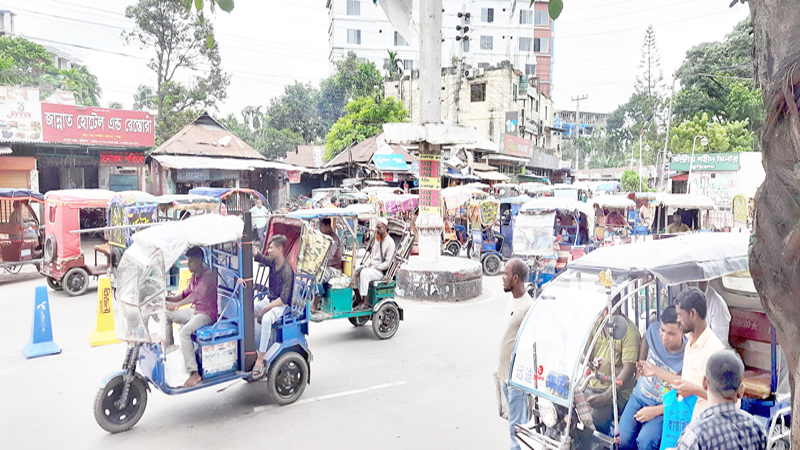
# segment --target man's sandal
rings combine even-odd
[[[254,380],[259,380],[263,378],[266,374],[265,366],[261,365],[255,365],[251,374],[251,378]]]

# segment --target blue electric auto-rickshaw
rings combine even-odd
[[[615,368],[611,365],[611,373],[599,374],[590,363],[600,329],[609,328],[614,339],[622,339],[627,327],[618,325],[613,313],[619,310],[633,322],[642,335],[667,306],[673,304],[681,291],[700,282],[707,282],[726,302],[732,316],[729,339],[731,347],[740,354],[745,366],[743,408],[760,420],[768,434],[767,449],[788,449],[791,418],[790,395],[785,357],[777,342],[775,329],[767,317],[748,271],[748,233],[707,233],[652,240],[599,249],[569,265],[567,270],[546,286],[526,316],[516,340],[510,373],[500,375],[512,388],[521,390],[532,397],[532,418],[529,424],[516,425],[516,435],[523,448],[552,450],[594,448],[616,449],[615,437],[595,427],[586,411],[589,407],[582,392],[589,378],[608,376],[616,380]],[[612,398],[616,398],[617,384],[611,383]],[[620,430],[616,414],[613,419],[613,430]],[[621,300],[614,305],[612,299],[618,296]]]
[[[249,212],[243,218],[211,214],[153,226],[138,232],[121,259],[117,272],[117,285],[114,294],[115,323],[118,338],[128,344],[122,370],[109,374],[102,382],[94,403],[94,416],[101,428],[112,433],[126,431],[135,425],[144,414],[150,385],[169,395],[181,394],[241,379],[252,381],[251,372],[256,360],[254,306],[254,300],[264,295],[264,291],[254,290],[253,274],[252,240]],[[194,387],[181,387],[187,376],[181,352],[165,348],[166,320],[166,272],[190,246],[200,246],[204,250],[206,267],[217,276],[218,318],[215,323],[200,328],[194,335],[195,354],[202,380]],[[266,380],[271,398],[279,405],[291,404],[300,397],[309,381],[311,354],[305,337],[308,333],[308,304],[315,281],[314,271],[295,270],[292,306],[273,327],[273,341],[264,359],[268,366]],[[324,264],[324,257],[317,262]]]

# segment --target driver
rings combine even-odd
[[[204,254],[201,247],[191,247],[186,252],[188,268],[192,275],[187,288],[179,294],[167,297],[166,328],[166,342],[168,347],[173,344],[173,323],[183,324],[179,332],[180,348],[190,376],[182,387],[191,387],[197,384],[202,378],[199,373],[192,340],[192,334],[200,328],[215,322],[218,314],[217,307],[217,282],[215,274],[203,265]],[[179,307],[188,304],[193,304],[191,308],[178,309]]]
[[[687,225],[682,223],[682,217],[680,213],[677,212],[673,214],[673,219],[672,223],[668,226],[666,230],[666,234],[674,234],[688,232],[692,231]]]
[[[609,336],[606,327],[601,332],[599,328],[607,313],[607,309],[602,312],[591,335],[599,334],[591,358],[598,371],[610,377],[611,373],[610,358],[610,345],[614,345],[615,368],[616,378],[622,381],[622,385],[617,390],[617,413],[621,414],[632,392],[636,366],[641,342],[641,338],[637,326],[629,319],[622,314],[621,309],[617,308],[614,312],[615,316],[623,317],[627,325],[626,333],[621,339],[616,340]],[[592,409],[592,419],[597,430],[610,436],[614,418],[613,403],[611,381],[602,381],[595,379],[591,379],[584,393],[588,404]],[[612,300],[614,306],[621,300],[619,295]]]
[[[371,246],[371,251],[362,267],[357,268],[352,279],[352,287],[358,287],[356,293],[358,297],[356,307],[366,307],[366,299],[370,282],[380,280],[391,265],[393,259],[396,251],[396,246],[394,241],[388,234],[388,220],[384,217],[380,217],[376,226],[375,240]]]

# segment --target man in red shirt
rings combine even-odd
[[[218,314],[217,305],[217,283],[216,276],[203,265],[204,253],[200,247],[191,247],[186,252],[188,269],[192,274],[187,289],[179,294],[167,297],[167,326],[166,341],[167,345],[172,345],[173,341],[172,330],[173,322],[182,324],[179,334],[180,346],[187,370],[191,375],[182,387],[191,387],[197,384],[202,378],[199,373],[191,335],[201,327],[215,322]],[[178,309],[179,307],[188,304],[193,304],[191,308]]]

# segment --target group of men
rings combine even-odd
[[[182,387],[192,387],[202,380],[195,357],[191,336],[200,328],[213,323],[217,320],[217,278],[204,264],[204,253],[200,247],[191,247],[186,252],[188,268],[192,275],[186,289],[178,294],[167,297],[167,334],[165,342],[169,346],[173,345],[172,324],[178,323],[183,325],[179,333],[179,341],[186,368],[190,375]],[[255,328],[257,358],[252,373],[253,380],[263,378],[266,374],[265,355],[271,343],[273,325],[280,320],[287,307],[291,306],[294,284],[294,271],[286,256],[288,239],[283,235],[274,235],[269,238],[265,254],[259,251],[260,245],[254,245],[254,260],[269,269],[265,297],[254,304]],[[396,249],[394,241],[388,234],[388,220],[380,218],[376,227],[376,240],[363,266],[356,269],[352,281],[357,288],[356,307],[366,307],[367,290],[371,281],[381,279],[393,260]],[[331,256],[323,273],[323,282],[341,274],[343,264],[341,243],[331,219],[322,218],[319,225],[320,232],[332,240]],[[259,210],[264,216],[253,219],[261,243],[266,237],[266,213]],[[263,208],[260,199],[255,209]],[[178,308],[192,304],[189,308]]]
[[[602,313],[591,336],[599,333],[590,358],[591,364],[598,372],[610,375],[612,362],[615,366],[616,378],[622,383],[617,390],[620,448],[624,450],[655,450],[661,448],[664,419],[664,396],[671,395],[696,399],[691,422],[682,433],[675,448],[679,450],[717,449],[722,450],[764,449],[767,445],[765,432],[754,418],[736,406],[744,392],[743,378],[744,366],[738,355],[727,347],[731,316],[724,301],[708,283],[700,283],[699,287],[688,287],[677,296],[675,305],[667,308],[660,314],[660,321],[650,324],[642,341],[637,325],[625,317],[626,331],[623,339],[615,339],[599,327],[607,313]],[[519,259],[512,259],[506,265],[503,281],[505,291],[512,294],[503,313],[499,366],[502,389],[508,403],[508,418],[512,450],[521,448],[516,439],[514,425],[527,423],[529,410],[526,394],[507,385],[515,339],[524,317],[534,303],[524,288],[527,277],[527,265]],[[591,420],[596,430],[614,436],[613,380],[592,379],[582,395],[591,412]],[[614,362],[610,361],[611,345],[614,345]],[[619,307],[613,313],[623,316]]]

